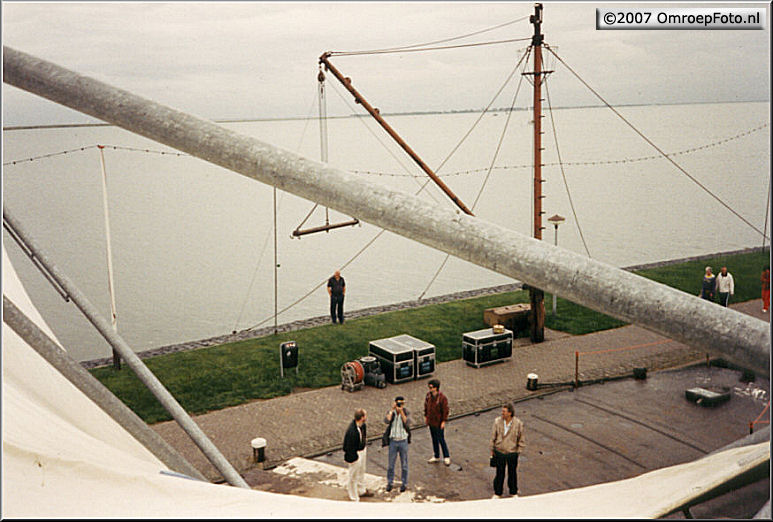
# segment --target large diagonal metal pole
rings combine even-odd
[[[199,118],[151,101],[5,46],[3,69],[5,82],[249,177],[338,210],[478,265],[524,282],[624,321],[631,322],[693,347],[720,355],[764,375],[769,375],[771,333],[767,323],[612,266],[548,244],[455,210],[441,208],[412,195],[369,182],[355,175],[270,145]]]
[[[249,485],[245,481],[177,401],[105,318],[101,315],[97,309],[67,276],[63,273],[16,219],[10,210],[3,204],[3,220],[25,244],[89,321],[119,354],[140,380],[178,423],[213,465],[231,485],[249,489]]]
[[[60,347],[13,303],[7,296],[3,293],[3,321],[20,337],[42,357],[55,368],[71,383],[81,391],[155,456],[172,470],[204,481],[208,480],[178,452],[107,388]]]

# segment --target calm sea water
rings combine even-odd
[[[10,130],[3,133],[3,163],[98,144],[151,151],[105,149],[119,332],[136,351],[217,335],[260,324],[274,324],[273,189],[195,158],[151,152],[171,150],[114,127]],[[762,237],[663,158],[640,160],[658,153],[606,108],[557,109],[545,117],[544,217],[558,213],[568,219],[559,229],[559,246],[585,254],[579,231],[581,227],[591,257],[618,267],[762,245]],[[93,148],[3,167],[4,202],[57,263],[107,318],[110,313],[99,151]],[[668,154],[711,145],[673,157],[689,173],[760,230],[764,229],[770,174],[770,127],[721,143],[716,143],[769,123],[769,102],[628,107],[620,112]],[[426,290],[445,255],[387,231],[342,271],[347,283],[346,308],[350,310],[433,295],[509,283],[511,279],[453,258]],[[312,202],[278,192],[278,309],[292,304],[350,260],[380,231],[369,224],[292,239],[291,234],[313,207]],[[497,159],[474,211],[477,216],[531,236],[531,161],[532,147],[530,113],[513,112]],[[400,190],[415,192],[426,179],[369,118],[342,118],[328,121],[330,163]],[[72,305],[61,300],[3,231],[4,244],[31,297],[68,351],[79,361],[110,355],[110,348]],[[484,183],[507,118],[504,112],[486,116],[438,173],[469,207]],[[477,114],[388,116],[394,127],[433,169],[441,164],[477,119]],[[313,158],[320,158],[318,121],[290,120],[225,124],[232,129]],[[328,299],[324,286],[278,317],[280,323],[327,313]],[[451,205],[431,183],[420,196],[441,205]],[[325,209],[318,207],[303,227],[323,225]],[[330,210],[331,223],[350,218]],[[555,241],[551,226],[544,231],[543,240]],[[566,165],[563,174],[557,164],[557,149]],[[567,186],[576,210],[575,219],[567,193]],[[551,130],[555,122],[558,146]]]

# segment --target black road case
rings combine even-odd
[[[462,337],[462,356],[468,365],[478,368],[483,365],[501,361],[512,356],[512,347],[513,335],[512,331],[505,329],[503,333],[494,333],[493,328],[464,333]]]
[[[391,338],[396,341],[400,342],[412,348],[414,352],[414,370],[416,379],[422,378],[428,376],[434,372],[436,364],[435,358],[436,354],[436,350],[435,346],[422,340],[418,339],[407,334],[402,334]]]
[[[387,382],[394,384],[403,382],[414,379],[414,349],[407,345],[392,338],[385,338],[369,342],[369,355],[375,356],[378,360]]]

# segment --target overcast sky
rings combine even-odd
[[[314,115],[319,55],[326,51],[350,51],[397,47],[452,38],[520,19],[517,23],[448,44],[467,43],[530,37],[533,31],[528,19],[534,2],[318,2],[22,3],[2,1],[2,44],[23,51],[187,112],[212,119],[284,117]],[[621,4],[544,2],[543,29],[545,40],[569,66],[612,104],[770,100],[770,7],[768,3]],[[488,104],[530,42],[524,42],[416,53],[334,57],[332,61],[373,105],[386,112],[480,109]],[[597,7],[757,7],[766,9],[764,30],[595,30],[595,12]],[[3,126],[94,121],[82,115],[3,84]],[[554,107],[600,103],[562,64],[549,59],[551,99]],[[350,108],[333,92],[328,93],[329,114],[350,114]],[[503,96],[494,106],[509,106],[509,96]],[[519,105],[530,103],[525,96]]]

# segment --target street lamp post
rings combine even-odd
[[[547,220],[554,225],[554,245],[557,246],[557,236],[558,226],[565,221],[565,218],[557,214],[556,214],[551,217]],[[556,317],[557,302],[557,298],[554,292],[553,294],[552,311],[552,315]]]

